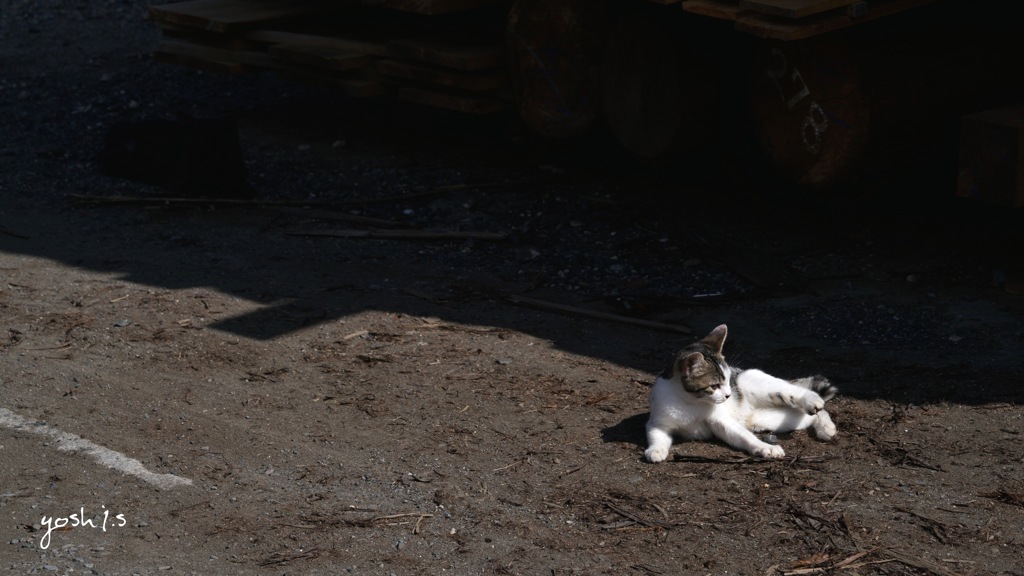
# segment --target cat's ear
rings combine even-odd
[[[727,326],[724,324],[718,326],[707,336],[702,340],[718,354],[721,354],[722,352],[727,334]]]
[[[686,377],[692,376],[696,370],[706,362],[702,354],[698,352],[694,352],[684,356],[680,357],[677,361],[676,369],[678,373]]]

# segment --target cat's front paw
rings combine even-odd
[[[766,459],[780,459],[785,457],[785,452],[781,446],[768,444],[764,444],[763,446],[758,447],[753,450],[753,455],[756,457]]]
[[[805,395],[803,401],[803,410],[809,415],[814,415],[824,409],[825,405],[824,399],[818,394],[812,391],[808,391]]]
[[[667,459],[669,452],[669,448],[657,446],[648,448],[645,452],[645,456],[648,461],[654,463],[662,462]]]

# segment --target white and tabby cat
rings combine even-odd
[[[650,418],[647,424],[648,447],[644,455],[650,462],[662,462],[668,457],[674,436],[692,440],[718,439],[735,448],[760,458],[782,458],[786,454],[780,446],[763,442],[754,432],[783,432],[811,428],[820,440],[830,440],[836,435],[836,428],[825,408],[825,401],[833,397],[838,390],[824,378],[816,376],[789,381],[771,376],[759,370],[741,370],[728,366],[722,352],[728,328],[723,324],[714,329],[710,334],[679,353],[672,364],[656,381],[650,394]]]

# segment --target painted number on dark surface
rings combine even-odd
[[[766,76],[771,79],[777,90],[780,98],[787,110],[794,110],[803,103],[807,106],[801,125],[801,140],[806,150],[813,155],[820,155],[824,134],[829,126],[828,118],[823,108],[813,99],[809,88],[796,67],[790,67],[786,58],[782,51],[776,47],[771,50],[772,64],[765,71]]]

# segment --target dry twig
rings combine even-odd
[[[653,329],[687,334],[691,334],[691,330],[684,326],[651,321],[610,313],[551,302],[517,295],[511,295],[507,297],[510,302],[517,304],[522,304],[541,309],[562,312],[594,318],[639,326]]]
[[[917,512],[905,507],[900,506],[896,506],[896,509],[926,522],[926,529],[933,534],[940,543],[947,544],[948,540],[947,530],[948,526],[944,523],[938,520]]]
[[[475,231],[438,230],[418,229],[386,229],[364,230],[346,229],[340,230],[307,231],[297,230],[288,232],[289,235],[298,236],[380,239],[442,240],[463,239],[486,240],[503,240],[507,236],[503,233],[497,232]]]
[[[690,455],[674,454],[673,461],[700,463],[735,464],[740,464],[756,462],[771,462],[768,460],[764,460],[747,457],[721,458],[698,456]]]
[[[4,227],[0,227],[0,234],[10,236],[19,239],[29,239],[30,237],[10,230]]]
[[[260,562],[260,566],[268,566],[279,565],[298,560],[315,558],[319,556],[319,552],[315,547],[311,549],[294,553],[285,554],[278,552],[273,553],[266,559]]]
[[[959,576],[958,574],[949,570],[942,566],[930,561],[913,556],[902,551],[890,549],[883,553],[894,560],[903,564],[929,572],[938,576]]]
[[[625,510],[610,502],[605,502],[605,506],[614,512],[633,522],[647,527],[667,529],[673,525],[671,523],[647,519],[631,512]]]
[[[1002,490],[991,492],[981,493],[980,496],[996,500],[1007,504],[1024,507],[1024,494],[1014,493]]]

